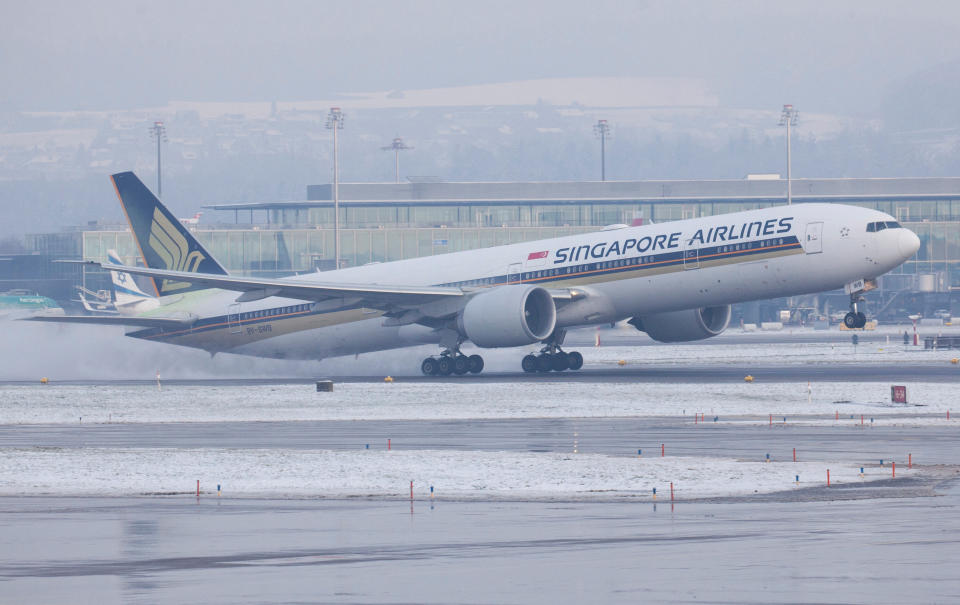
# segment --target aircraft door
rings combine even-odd
[[[688,240],[683,251],[683,266],[684,270],[699,269],[699,249],[692,242],[692,240]]]
[[[804,249],[807,254],[822,253],[822,234],[823,222],[812,222],[807,224]]]
[[[522,278],[522,263],[514,263],[509,265],[507,272],[507,283],[519,283]]]
[[[227,320],[230,333],[234,334],[238,334],[241,332],[240,323],[240,303],[233,303],[228,306]]]

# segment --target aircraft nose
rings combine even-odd
[[[904,259],[912,257],[918,250],[920,246],[920,241],[917,235],[908,229],[902,229],[899,235],[898,244],[898,249],[900,254]]]

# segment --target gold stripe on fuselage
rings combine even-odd
[[[324,313],[304,312],[243,320],[238,322],[222,322],[206,325],[199,328],[154,334],[143,338],[160,340],[174,344],[204,349],[211,351],[228,351],[233,348],[274,337],[281,336],[303,331],[351,323],[383,316],[383,311],[357,308]]]

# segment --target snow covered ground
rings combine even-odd
[[[641,498],[651,501],[654,487],[660,501],[669,500],[672,481],[678,499],[746,495],[825,485],[827,468],[833,485],[890,478],[890,468],[865,468],[865,479],[860,479],[859,468],[849,464],[814,462],[762,462],[715,458],[661,457],[644,458],[590,454],[448,451],[372,451],[185,449],[80,449],[32,448],[28,449],[0,449],[0,495],[153,495],[194,493],[197,479],[204,494],[215,494],[218,483],[228,497],[390,497],[409,498],[411,480],[417,500],[429,499],[431,485],[439,499],[586,499]],[[915,471],[897,468],[897,477],[909,475]]]
[[[814,342],[727,344],[632,346],[609,346],[578,348],[584,355],[587,364],[606,366],[623,360],[628,364],[689,365],[693,362],[700,365],[754,364],[766,366],[775,365],[851,365],[858,364],[885,365],[929,363],[950,365],[951,359],[960,357],[960,350],[926,350],[921,347],[905,346],[894,337],[892,344],[870,343],[854,346],[848,342]],[[958,365],[958,379],[960,379],[960,365]]]
[[[457,420],[504,418],[671,417],[691,423],[694,413],[704,413],[708,423],[765,423],[771,413],[777,423],[858,424],[861,413],[876,426],[958,423],[945,418],[948,410],[960,413],[960,383],[907,383],[909,406],[891,406],[889,384],[877,382],[829,382],[805,383],[685,383],[645,382],[634,386],[620,381],[405,381],[403,374],[417,374],[420,357],[434,352],[432,347],[314,363],[289,363],[223,356],[211,360],[201,352],[160,347],[115,335],[61,340],[59,330],[40,340],[28,336],[6,341],[4,378],[38,381],[27,384],[0,384],[0,425],[36,424],[85,425],[92,423],[150,423],[348,420]],[[800,475],[800,487],[825,484],[827,467],[834,483],[860,482],[859,468],[848,462],[763,462],[697,457],[642,458],[595,454],[417,450],[388,452],[273,449],[208,449],[94,448],[0,448],[0,494],[127,495],[193,492],[197,479],[208,494],[221,484],[227,497],[409,497],[410,480],[418,499],[428,498],[431,484],[440,498],[527,499],[651,498],[653,487],[665,501],[672,481],[679,499],[744,495],[796,489],[795,476]],[[743,344],[578,347],[586,356],[588,369],[638,365],[737,364],[742,367],[864,363],[872,365],[931,363],[948,365],[957,352],[920,350],[894,345],[800,342]],[[164,378],[204,378],[348,375],[375,372],[396,375],[396,382],[336,383],[333,393],[317,393],[312,383],[250,385],[165,383],[160,391],[155,384],[57,384],[57,380],[111,378],[150,380],[158,367]],[[489,371],[515,370],[523,350],[484,352]],[[888,478],[890,469],[868,468],[866,480]],[[41,385],[39,376],[50,376],[54,383]]]
[[[807,383],[716,383],[694,384],[644,383],[642,388],[629,388],[618,382],[437,382],[404,382],[400,379],[392,383],[337,383],[333,393],[317,393],[313,384],[251,385],[166,385],[160,392],[155,385],[0,385],[0,424],[80,423],[107,423],[338,420],[609,417],[688,416],[698,412],[727,421],[734,415],[793,420],[799,415],[836,415],[851,423],[849,416],[875,418],[875,423],[888,422],[886,415],[897,415],[896,423],[944,422],[948,409],[960,414],[960,383],[907,383],[909,406],[890,404],[889,385],[875,382],[812,383],[808,402]],[[924,415],[913,420],[901,415]]]

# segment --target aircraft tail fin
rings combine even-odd
[[[149,190],[132,171],[111,175],[112,180],[134,236],[135,241],[147,267],[157,269],[224,275],[229,274],[203,246],[160,201]],[[206,288],[205,286],[183,282],[152,279],[158,296],[182,293]]]
[[[111,275],[115,297],[117,304],[122,305],[140,301],[146,299],[155,298],[151,295],[146,293],[129,273],[117,271],[110,271]],[[117,252],[111,249],[107,251],[107,257],[110,264],[117,265],[125,265]]]

